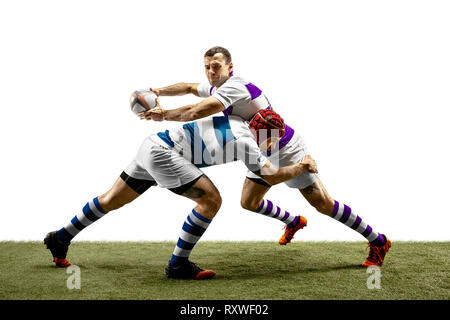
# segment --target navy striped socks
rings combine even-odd
[[[70,223],[61,229],[56,232],[56,238],[63,242],[68,243],[82,230],[105,215],[107,213],[101,207],[98,201],[98,198],[96,197],[85,205],[80,213],[73,218]]]
[[[179,239],[174,250],[171,258],[169,262],[172,267],[176,267],[183,264],[187,261],[192,250],[195,245],[199,240],[210,224],[211,220],[201,215],[193,209],[191,213],[188,215],[186,220],[183,225]]]

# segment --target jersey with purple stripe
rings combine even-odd
[[[210,86],[209,83],[201,83],[198,87],[198,92],[201,97],[207,97],[212,96],[218,99],[224,106],[226,109],[222,112],[226,115],[235,115],[240,117],[245,120],[249,120],[254,115],[261,109],[273,109],[269,101],[260,88],[240,77],[235,76],[231,76],[225,83],[218,88],[213,86]],[[291,139],[294,133],[293,129],[287,125],[286,126],[285,135],[281,138],[278,148],[281,149],[287,145]]]
[[[235,115],[240,117],[245,120],[248,120],[261,109],[272,108],[269,101],[260,88],[240,77],[232,76],[223,84],[219,88],[211,86],[207,83],[203,83],[198,86],[198,92],[201,97],[207,97],[212,96],[218,99],[225,106],[224,115]]]

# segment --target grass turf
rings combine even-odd
[[[43,299],[165,299],[214,300],[269,299],[273,300],[346,299],[428,299],[448,300],[450,296],[449,272],[450,268],[450,242],[394,242],[381,269],[381,288],[369,290],[367,286],[368,273],[360,265],[367,256],[366,244],[359,242],[295,242],[283,247],[271,242],[199,242],[193,251],[191,259],[202,267],[215,270],[217,274],[214,279],[201,281],[166,279],[164,269],[176,243],[168,242],[75,242],[69,247],[68,259],[81,270],[81,289],[68,290],[66,283],[71,274],[67,274],[65,269],[55,267],[51,260],[50,252],[40,242],[0,242],[0,300]]]

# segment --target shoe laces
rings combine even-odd
[[[369,255],[367,259],[368,260],[372,262],[378,262],[382,260],[381,255],[381,251],[382,247],[380,247],[372,246],[369,242],[367,248],[365,249],[370,248]]]
[[[187,262],[191,265],[190,266],[191,269],[197,271],[195,272],[199,272],[203,270],[194,263],[194,262],[189,261]]]
[[[288,227],[286,224],[283,228],[285,231],[285,235],[284,233],[285,238],[289,239],[293,239],[295,233],[294,228],[295,227]]]

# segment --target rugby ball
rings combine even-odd
[[[130,98],[130,105],[132,112],[136,114],[137,115],[138,113],[147,111],[155,107],[156,105],[156,98],[157,98],[156,94],[149,90],[137,90],[132,93],[132,94]]]

